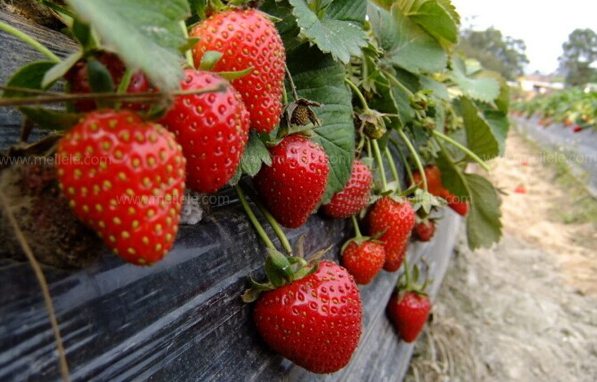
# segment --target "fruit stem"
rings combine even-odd
[[[414,96],[414,95],[410,89],[409,89],[403,84],[395,77],[386,71],[384,71],[384,73],[394,84],[398,86],[406,93],[410,96]]]
[[[405,272],[406,282],[406,289],[409,290],[412,281],[411,280],[410,268],[409,267],[408,254],[405,254],[404,261]]]
[[[487,171],[489,172],[490,170],[489,166],[478,156],[473,152],[469,149],[453,139],[436,130],[432,130],[432,134],[439,138],[440,138],[455,146],[462,151],[479,164]]]
[[[355,235],[356,239],[360,239],[362,238],[362,234],[359,228],[358,222],[355,215],[353,215],[351,216],[355,231]]]
[[[250,197],[253,202],[264,216],[268,222],[271,226],[278,237],[284,249],[289,255],[293,254],[292,248],[285,234],[281,228],[279,224],[273,216],[261,202],[252,192],[250,189],[246,188],[244,190]]]
[[[408,177],[412,185],[414,185],[414,179],[412,171],[404,154],[402,151],[400,146],[398,142],[394,137],[390,137],[390,139],[395,146],[402,162],[404,163],[404,166],[408,175]]]
[[[424,191],[428,193],[428,184],[424,168],[421,161],[419,156],[414,147],[402,129],[398,129],[398,133],[406,145],[410,152],[417,166],[419,172],[423,181]]]
[[[400,178],[398,174],[396,166],[394,162],[394,158],[392,156],[388,147],[386,146],[384,153],[386,157],[392,173],[394,179],[400,186]]]
[[[22,232],[6,198],[3,192],[0,190],[0,202],[5,213],[16,234],[17,239],[30,263],[32,267],[41,289],[50,321],[56,344],[59,359],[60,369],[63,381],[67,382],[70,381],[68,364],[64,347],[51,296],[45,276]]]
[[[365,113],[366,112],[370,111],[370,109],[366,100],[362,93],[358,88],[350,79],[346,78],[345,77],[345,81],[351,88],[358,97],[361,102],[361,103]]]
[[[30,36],[6,23],[0,20],[0,30],[4,31],[19,39],[38,51],[47,57],[51,61],[55,63],[59,63],[62,61],[58,57],[47,48],[37,41]]]
[[[127,68],[124,74],[117,90],[117,94],[125,94],[127,91],[130,84],[131,78],[132,80],[133,71],[129,68]],[[122,107],[122,102],[117,102],[115,105],[115,109],[118,110]]]
[[[245,211],[251,222],[258,233],[258,234],[266,246],[266,247],[271,249],[276,250],[274,245],[268,236],[263,227],[259,222],[253,211],[249,205],[243,192],[241,188],[237,185],[235,185],[234,188]]]
[[[296,101],[299,99],[299,98],[294,81],[286,63],[284,63],[285,70],[289,81],[293,96],[295,102]]]
[[[187,49],[185,52],[185,56],[188,64],[191,68],[195,69],[195,66],[191,49]],[[183,32],[185,39],[189,39],[188,29],[185,21],[181,19],[180,24],[181,28]]]
[[[375,159],[379,168],[382,182],[382,192],[386,192],[388,190],[387,185],[387,183],[383,161],[380,150],[377,140],[372,140],[373,151]]]

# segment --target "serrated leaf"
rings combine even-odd
[[[93,1],[85,0],[68,0],[68,2],[82,20],[91,24],[101,38],[117,52],[127,65],[133,68],[139,68],[160,88],[164,90],[171,90],[179,88],[179,80],[182,76],[182,66],[183,58],[178,49],[187,42],[180,23],[191,14],[187,0],[156,1],[152,0],[97,0]]]
[[[275,23],[275,25],[282,39],[287,52],[292,50],[302,43],[298,37],[300,30],[299,26],[298,26],[296,17],[292,14],[292,5],[286,0],[266,0],[260,9],[260,10],[281,20]]]
[[[42,90],[46,89],[42,85],[43,79],[47,72],[51,70],[55,65],[55,63],[46,61],[38,61],[36,62],[32,62],[23,66],[16,71],[6,83],[6,87],[17,87],[38,90]],[[1,98],[25,97],[32,95],[29,93],[13,91],[4,91]]]
[[[421,75],[419,78],[421,85],[421,89],[426,90],[433,90],[432,96],[442,100],[449,100],[450,98],[446,85],[431,78],[430,77]]]
[[[371,3],[368,9],[368,15],[375,34],[379,40],[382,47],[386,52],[386,59],[393,64],[401,67],[416,74],[422,71],[431,72],[443,71],[447,64],[447,57],[446,53],[438,41],[405,15],[399,7],[393,6],[391,13]]]
[[[253,177],[259,172],[263,163],[269,166],[272,164],[272,161],[270,153],[264,143],[263,143],[255,132],[251,132],[245,151],[241,160],[240,166],[243,173]]]
[[[498,143],[499,147],[499,155],[503,156],[505,152],[505,142],[509,129],[509,122],[507,114],[499,111],[486,111],[484,114],[484,118],[488,123],[491,129],[493,135],[496,139]]]
[[[352,95],[344,81],[345,73],[344,67],[333,60],[331,55],[322,53],[315,47],[310,47],[303,45],[288,55],[288,66],[296,85],[299,96],[324,105],[317,109],[317,116],[322,121],[322,125],[314,130],[313,140],[323,146],[329,158],[330,166],[330,173],[328,177],[327,187],[323,202],[327,202],[335,192],[340,191],[344,186],[350,175],[354,154],[355,134],[353,122]]]
[[[492,159],[500,154],[499,142],[493,130],[489,124],[480,113],[478,109],[470,99],[463,97],[461,101],[462,116],[464,120],[467,140],[467,147],[484,160]],[[497,132],[501,135],[499,129]]]
[[[500,84],[493,78],[471,78],[466,75],[467,70],[463,60],[458,57],[453,57],[451,78],[454,83],[459,86],[463,94],[473,99],[489,103],[496,99],[500,94]]]
[[[465,178],[470,192],[470,210],[467,219],[467,235],[469,248],[473,250],[484,247],[488,248],[499,241],[502,235],[501,229],[502,227],[500,205],[501,203],[497,192],[493,185],[487,180],[481,176],[476,174],[465,174]]]
[[[360,56],[362,47],[367,46],[367,38],[362,26],[364,20],[359,22],[361,15],[364,19],[366,4],[366,0],[336,0],[330,4],[322,18],[312,10],[306,0],[289,0],[293,7],[293,13],[302,32],[308,40],[318,46],[322,52],[329,53],[336,59],[345,64],[349,62],[351,56]]]
[[[441,44],[447,48],[451,48],[458,40],[458,25],[448,10],[436,0],[419,0],[415,1],[411,0],[402,0],[396,4],[406,16],[426,30],[429,34],[437,39]]]

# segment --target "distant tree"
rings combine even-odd
[[[597,61],[597,33],[590,29],[575,29],[569,36],[568,41],[562,45],[563,53],[559,58],[561,72],[564,72],[566,84],[570,86],[575,86],[584,85],[589,82],[594,81],[597,76],[597,70],[591,65]]]
[[[526,55],[526,46],[524,41],[506,36],[502,36],[502,32],[492,27],[484,31],[476,31],[469,28],[463,30],[458,47],[458,49],[468,57],[477,59],[485,68],[499,72],[507,79],[513,80],[524,73],[524,65],[530,63]]]

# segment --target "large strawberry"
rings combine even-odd
[[[189,188],[204,193],[214,193],[223,186],[233,177],[242,157],[248,138],[249,123],[248,114],[239,93],[229,86],[227,90],[222,92],[180,96],[176,98],[172,107],[160,122],[176,135],[178,142],[182,145],[184,154],[187,159],[187,179]],[[196,90],[214,86],[227,81],[216,74],[193,70],[185,70],[185,78],[181,83],[182,90]]]
[[[325,214],[334,218],[343,219],[355,215],[367,206],[369,200],[370,192],[372,185],[372,174],[368,167],[360,161],[355,159],[353,163],[352,171],[349,179],[344,189],[334,194],[330,202],[322,207]]]
[[[392,272],[397,271],[400,267],[407,249],[410,236],[415,223],[415,213],[409,201],[405,199],[400,199],[396,200],[389,196],[385,196],[377,201],[369,214],[369,223],[371,235],[376,236],[380,235],[379,240],[385,243],[384,246],[386,253],[386,260],[384,266],[384,270]]]
[[[57,156],[58,179],[65,195],[77,216],[100,235],[111,249],[127,261],[140,265],[152,264],[160,260],[172,246],[177,232],[185,182],[185,160],[180,147],[171,133],[159,125],[142,121],[138,115],[128,111],[101,110],[90,113],[62,138],[58,145]]]
[[[422,330],[426,322],[431,310],[431,303],[429,297],[425,294],[410,291],[394,293],[388,303],[387,310],[389,316],[399,333],[403,341],[410,343],[415,341]]]
[[[88,67],[86,59],[82,59],[73,66],[67,73],[65,77],[69,84],[69,91],[74,94],[86,94],[91,93],[91,87],[88,77]],[[119,86],[124,76],[126,69],[125,65],[121,59],[115,54],[110,52],[98,52],[96,58],[108,71],[111,75],[115,87]],[[151,91],[153,90],[147,77],[141,72],[135,72],[131,77],[126,93],[139,93]],[[96,102],[92,100],[81,100],[74,103],[76,107],[79,111],[86,112],[91,111],[97,108]],[[123,107],[132,110],[142,110],[148,108],[148,104],[130,103],[124,103]]]
[[[279,122],[282,111],[282,95],[284,86],[285,68],[285,50],[281,39],[273,23],[263,14],[256,10],[241,10],[237,9],[217,13],[208,18],[192,30],[191,36],[200,39],[193,49],[194,62],[199,65],[205,53],[209,51],[216,51],[222,53],[222,57],[212,69],[217,72],[232,72],[253,68],[250,74],[232,81],[233,86],[240,92],[250,114],[251,128],[259,132],[271,132]]]
[[[258,331],[267,344],[274,350],[288,359],[314,373],[332,373],[342,368],[348,363],[358,344],[361,335],[362,315],[362,307],[359,290],[352,276],[343,267],[328,261],[322,261],[315,272],[304,277],[296,276],[300,271],[291,276],[280,286],[269,284],[275,288],[261,294],[256,301],[253,316]],[[279,270],[288,275],[289,264]],[[281,264],[277,259],[266,269],[271,271],[273,263]],[[245,294],[244,301],[252,301],[253,297],[248,300]],[[269,279],[277,279],[281,278],[277,276]]]
[[[321,146],[300,135],[291,135],[286,137],[277,145],[270,149],[272,157],[272,166],[263,166],[254,179],[255,185],[268,209],[280,224],[288,228],[297,228],[304,224],[322,198],[325,191],[328,173],[328,157]]]

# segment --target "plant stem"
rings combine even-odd
[[[127,68],[124,74],[117,90],[117,94],[125,94],[127,91],[130,84],[131,78],[132,80],[133,71],[129,68]],[[118,110],[122,107],[122,102],[117,102],[115,105],[115,109]]]
[[[352,81],[345,77],[345,81],[351,88],[358,97],[361,102],[364,111],[369,111],[370,109],[366,100],[364,96],[358,88]]]
[[[287,76],[289,80],[293,96],[295,102],[296,101],[300,98],[299,97],[297,93],[296,87],[291,74],[286,64],[286,62],[284,65]]]
[[[383,158],[382,158],[379,146],[376,140],[372,140],[373,151],[375,159],[379,168],[382,182],[382,192],[386,192],[388,190],[387,186],[387,182],[383,162]]]
[[[394,137],[390,137],[390,139],[395,146],[397,150],[401,160],[404,164],[404,166],[408,175],[408,177],[412,185],[413,184],[414,186],[414,179],[411,168],[408,164],[406,157],[402,151],[400,146],[398,142]]]
[[[355,215],[351,216],[352,220],[355,230],[355,236],[357,239],[361,239],[362,237],[362,236],[361,232],[359,228],[358,222],[355,216],[353,216]]]
[[[53,53],[47,48],[37,41],[30,36],[6,23],[0,20],[0,30],[4,31],[19,39],[38,51],[47,57],[51,61],[58,64],[61,60]]]
[[[271,226],[278,237],[284,249],[289,255],[293,254],[292,248],[285,234],[281,228],[279,224],[273,216],[255,195],[248,189],[244,189],[250,197],[254,204],[255,204]]]
[[[414,95],[410,89],[409,89],[396,78],[392,75],[386,71],[382,72],[396,85],[398,86],[406,93],[410,96],[412,96]]]
[[[191,49],[187,49],[185,52],[185,56],[188,64],[190,67],[194,69],[195,67],[194,61]],[[184,20],[180,20],[180,25],[183,31],[184,37],[188,40],[189,38],[187,26]]]
[[[406,253],[404,258],[404,262],[405,272],[406,282],[407,288],[410,287],[411,283],[411,276],[409,267],[408,254],[409,253]]]
[[[59,359],[60,369],[63,381],[67,382],[70,381],[68,364],[62,339],[47,281],[42,270],[24,236],[5,196],[0,190],[0,201],[8,219],[14,230],[18,241],[22,248],[32,267],[41,289],[55,339]]]
[[[487,171],[489,172],[490,170],[489,166],[478,156],[468,148],[451,138],[441,133],[436,130],[432,130],[433,135],[442,139],[450,143],[458,148],[479,164]]]
[[[384,151],[384,153],[386,157],[392,173],[393,177],[396,182],[400,183],[400,179],[397,170],[396,166],[394,162],[394,158],[392,156],[387,146]]]
[[[243,192],[241,188],[237,185],[235,185],[234,188],[245,211],[250,220],[257,232],[260,237],[266,246],[266,247],[271,249],[276,250],[274,245],[268,236],[263,227],[259,222],[253,211],[249,205]]]
[[[428,193],[428,184],[424,168],[421,161],[419,156],[414,147],[402,129],[398,129],[398,133],[407,146],[417,166],[419,172],[423,181],[424,191]]]

